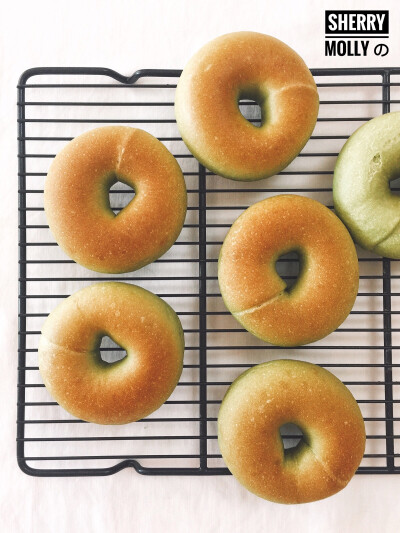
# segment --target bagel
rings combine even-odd
[[[354,239],[360,246],[385,257],[400,259],[400,197],[391,192],[388,182],[400,176],[400,112],[392,112],[372,119],[354,132],[345,144],[340,153],[334,170],[333,193],[335,211],[348,228]]]
[[[358,260],[354,244],[344,225],[330,210],[315,200],[295,195],[279,195],[261,201],[248,208],[232,225],[223,243],[220,253],[218,267],[218,276],[221,293],[226,306],[236,319],[250,332],[264,341],[281,346],[295,346],[313,342],[324,337],[336,329],[345,319],[353,306],[358,290]],[[282,255],[296,251],[300,257],[300,272],[296,284],[289,289],[276,270],[276,262]]]
[[[157,296],[137,286],[116,282],[103,282],[81,289],[66,299],[50,313],[43,326],[38,351],[39,369],[45,385],[52,396],[61,406],[77,418],[99,424],[124,424],[144,418],[162,405],[174,390],[182,371],[184,346],[183,331],[179,320],[172,308]],[[100,354],[101,338],[106,335],[126,350],[127,356],[119,361],[110,364],[102,360]]]
[[[366,437],[362,415],[355,399],[343,383],[327,370],[306,362],[287,360],[276,360],[253,367],[235,380],[228,390],[221,404],[218,419],[218,442],[225,463],[237,480],[256,495],[274,502],[288,504],[309,502],[325,498],[343,489],[349,482],[359,465],[364,453]],[[285,451],[279,430],[286,423],[295,423],[302,431],[303,437],[296,447]]]
[[[185,143],[194,156],[206,167],[215,173],[231,179],[249,181],[262,179],[278,173],[294,159],[305,145],[313,130],[317,119],[319,103],[317,88],[310,72],[300,56],[284,43],[273,37],[253,32],[238,32],[221,36],[208,43],[193,56],[183,70],[177,85],[175,100],[175,111],[178,128]],[[259,128],[244,118],[239,109],[240,99],[253,99],[260,105],[262,112],[262,122]]]
[[[71,258],[85,267],[99,272],[118,273],[133,271],[155,260],[167,251],[177,239],[184,223],[187,202],[185,182],[180,167],[170,152],[153,136],[143,130],[119,126],[109,126],[88,131],[69,142],[56,156],[46,178],[44,192],[45,213],[51,230],[58,244]],[[115,216],[109,202],[109,188],[118,181],[131,186],[136,194],[132,201]]]

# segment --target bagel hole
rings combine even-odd
[[[102,361],[106,363],[111,364],[118,362],[122,360],[127,356],[127,352],[120,346],[116,343],[108,336],[103,336],[101,340],[99,351],[100,351],[100,356]]]
[[[118,181],[112,185],[109,190],[109,201],[110,209],[117,215],[132,201],[135,196],[135,190],[128,185],[120,181]]]
[[[256,127],[261,127],[263,120],[262,108],[260,104],[255,100],[251,99],[241,98],[238,103],[240,112],[246,120]]]
[[[281,278],[285,281],[287,286],[285,290],[289,291],[293,288],[297,281],[299,277],[301,270],[301,258],[299,252],[293,251],[288,253],[281,255],[278,259],[275,265],[276,271]]]
[[[293,423],[289,423],[282,425],[279,429],[280,436],[284,447],[285,454],[290,452],[297,448],[299,444],[303,441],[304,435],[300,427]]]
[[[390,179],[389,186],[392,194],[393,194],[397,196],[400,196],[400,176],[396,177],[394,177],[391,181]]]

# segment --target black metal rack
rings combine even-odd
[[[376,115],[400,108],[400,69],[312,69],[320,90],[321,112],[313,136],[299,157],[278,176],[257,183],[242,184],[221,179],[199,165],[183,144],[177,131],[173,113],[174,90],[180,70],[139,70],[129,78],[106,68],[35,68],[22,73],[18,86],[19,228],[19,326],[17,456],[20,467],[27,474],[39,476],[68,476],[109,475],[129,466],[142,474],[165,475],[212,475],[229,473],[223,464],[216,442],[216,421],[218,406],[227,387],[238,374],[254,364],[279,357],[297,357],[320,364],[337,374],[352,391],[361,407],[367,425],[367,450],[358,473],[399,473],[399,402],[399,324],[395,322],[400,313],[400,262],[387,260],[360,250],[360,291],[353,312],[337,331],[321,341],[304,347],[284,349],[262,343],[240,328],[221,303],[216,274],[218,251],[227,230],[243,209],[267,195],[288,192],[310,195],[331,206],[331,183],[334,160],[346,138],[361,124]],[[49,163],[59,148],[79,133],[97,125],[114,123],[136,125],[150,131],[169,147],[182,166],[188,187],[189,209],[183,232],[172,250],[154,264],[131,274],[120,276],[105,276],[87,271],[62,254],[49,232],[43,210],[43,184]],[[184,373],[175,392],[162,408],[147,419],[127,426],[95,426],[70,417],[49,396],[40,378],[37,365],[37,346],[41,323],[57,302],[81,286],[99,280],[118,278],[140,284],[156,292],[165,287],[160,293],[176,310],[184,325],[186,340]],[[258,122],[257,107],[246,101],[241,108],[247,119]],[[283,277],[293,277],[295,258],[282,258]],[[117,189],[113,193],[121,200],[128,191]],[[40,83],[32,82],[33,77],[40,77]]]

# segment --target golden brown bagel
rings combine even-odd
[[[249,331],[265,341],[282,346],[292,346],[310,343],[324,337],[336,329],[345,319],[353,306],[358,290],[358,261],[354,244],[345,226],[330,210],[315,200],[295,195],[278,195],[252,205],[234,222],[225,239],[219,256],[218,275],[221,293],[227,307],[236,319]],[[276,272],[275,264],[279,257],[291,251],[296,251],[300,255],[301,269],[296,284],[288,290],[285,282]]]
[[[237,378],[229,388],[221,405],[218,420],[218,440],[221,452],[226,464],[236,479],[252,492],[261,497],[279,503],[305,503],[325,498],[343,489],[353,476],[361,461],[365,447],[365,428],[361,412],[353,396],[340,380],[326,370],[310,363],[288,360],[277,360],[254,367]],[[285,451],[279,431],[280,427],[288,423],[294,423],[302,430],[303,438],[296,447]]]
[[[185,184],[180,167],[170,152],[154,137],[145,131],[128,127],[111,126],[91,130],[75,138],[58,153],[51,166],[45,184],[44,197],[45,211],[50,228],[57,242],[70,257],[87,268],[101,272],[118,273],[136,270],[153,261],[166,252],[176,240],[184,223],[187,201]],[[132,187],[136,194],[132,201],[116,215],[110,207],[108,194],[111,186],[118,181],[122,182]]]
[[[184,141],[189,149],[202,164],[217,174],[236,180],[257,180],[276,174],[284,168],[297,156],[308,140],[314,128],[318,113],[319,101],[316,85],[310,72],[301,57],[284,43],[273,37],[253,32],[238,32],[221,36],[208,43],[194,55],[184,69],[178,83],[175,100],[175,111],[178,127]],[[254,99],[262,109],[262,127],[256,127],[244,118],[239,109],[239,99]]]
[[[84,420],[100,424],[124,424],[141,419],[160,407],[174,390],[182,371],[184,344],[183,331],[179,320],[172,308],[157,296],[137,286],[114,282],[107,282],[93,285],[78,291],[62,302],[49,316],[43,325],[39,348],[39,369],[44,382],[50,393],[59,404],[73,415]],[[99,351],[101,340],[106,334],[127,351],[127,356],[118,362],[108,363],[102,360]]]

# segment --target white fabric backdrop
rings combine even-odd
[[[333,2],[258,0],[217,2],[208,0],[131,1],[75,0],[54,2],[37,0],[33,2],[4,2],[0,8],[0,88],[2,187],[0,281],[1,285],[0,336],[2,341],[0,402],[2,413],[0,431],[0,497],[2,529],[6,531],[58,532],[132,530],[140,532],[227,531],[286,531],[290,528],[306,532],[372,532],[378,528],[386,532],[397,531],[400,514],[398,503],[400,476],[356,476],[345,490],[330,499],[303,506],[281,506],[258,499],[239,486],[232,477],[187,478],[143,477],[128,469],[108,478],[29,478],[18,469],[15,457],[17,315],[17,230],[16,83],[22,71],[33,66],[106,66],[128,75],[139,68],[181,68],[193,52],[210,39],[222,33],[246,29],[272,34],[291,45],[311,67],[400,66],[400,4],[395,1],[338,1]],[[391,51],[385,58],[324,58],[324,9],[358,9],[390,9],[391,25],[389,44]]]

